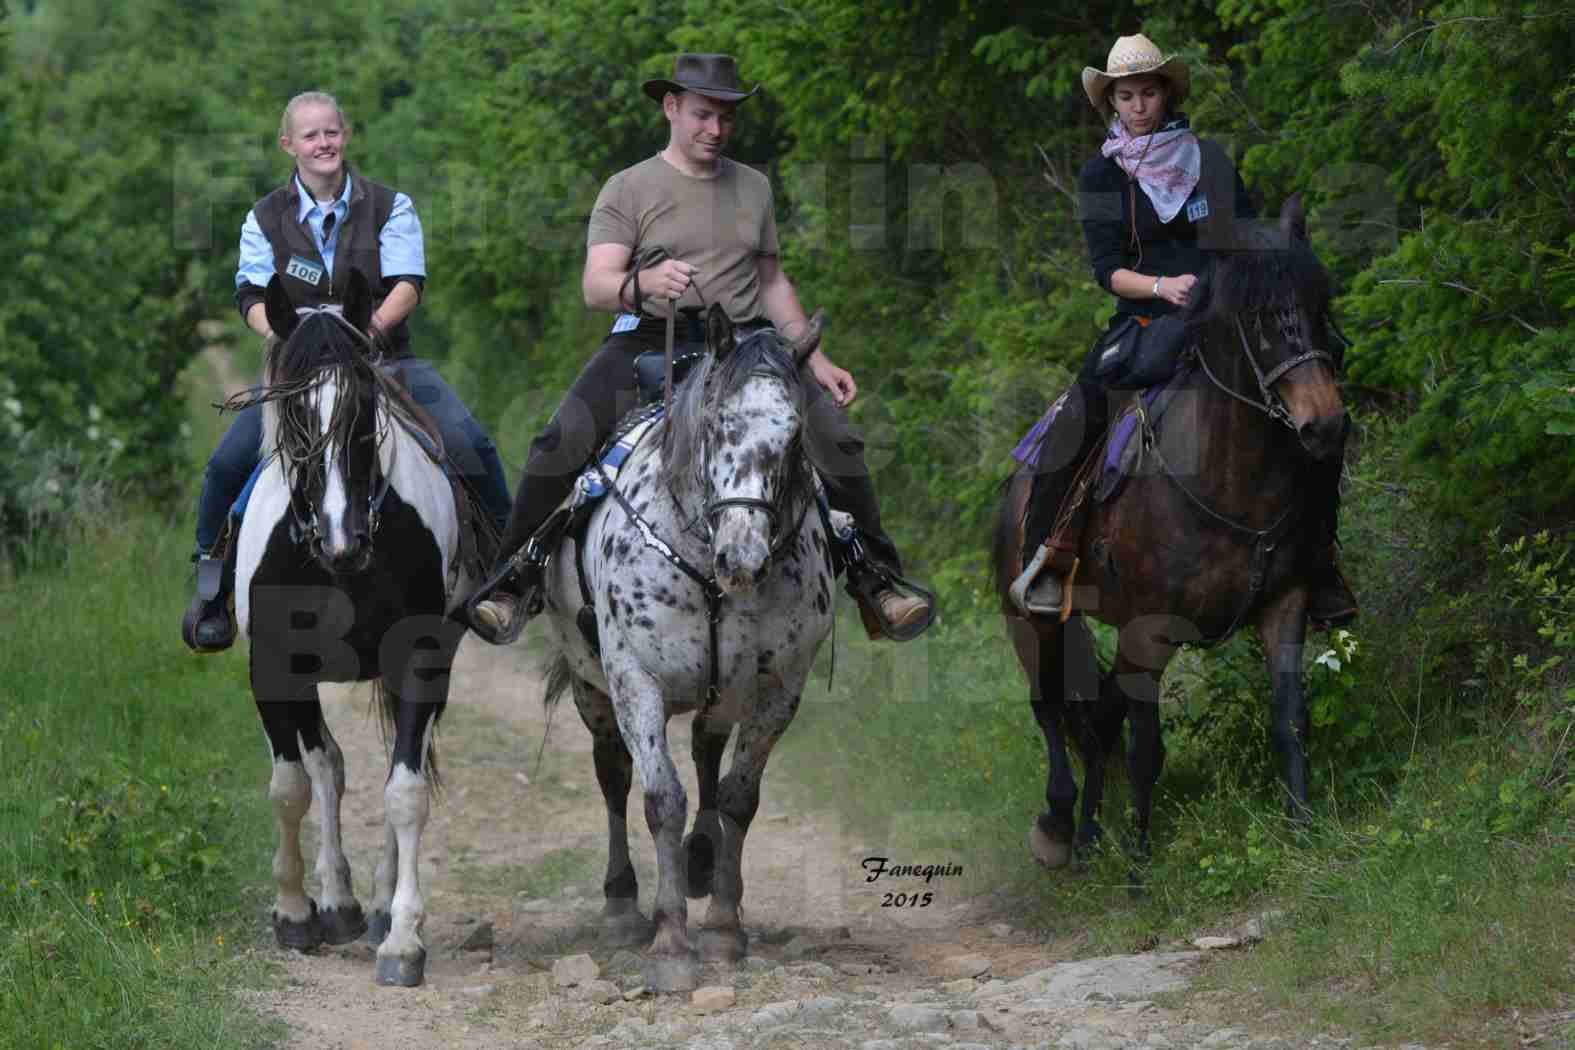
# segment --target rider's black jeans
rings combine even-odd
[[[610,334],[577,377],[550,421],[533,441],[516,493],[513,511],[503,537],[500,559],[516,553],[572,491],[575,480],[613,431],[619,419],[639,403],[633,360],[642,352],[664,350],[663,329],[644,324],[634,331]],[[828,395],[813,381],[808,382],[804,446],[825,484],[829,505],[850,514],[863,536],[869,555],[897,573],[901,570],[896,548],[881,526],[879,506],[864,458],[864,440]]]

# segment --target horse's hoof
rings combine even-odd
[[[655,924],[637,910],[615,912],[605,915],[605,926],[607,939],[610,945],[617,947],[643,946],[650,943],[655,934]]]
[[[282,917],[276,910],[271,917],[277,945],[281,948],[306,952],[314,950],[323,943],[323,935],[316,901],[310,901],[310,915],[305,921],[295,921]]]
[[[374,910],[367,922],[364,938],[367,943],[374,945],[380,945],[390,932],[392,924],[391,914],[386,911]]]
[[[368,931],[368,924],[362,909],[358,903],[352,902],[345,907],[325,909],[319,912],[318,917],[323,943],[336,946],[352,942]]]
[[[701,929],[696,937],[697,945],[701,959],[707,962],[737,963],[747,955],[748,943],[748,935],[739,928],[719,929]]]
[[[699,986],[700,964],[696,956],[692,953],[682,956],[653,956],[646,958],[642,964],[642,977],[646,986],[656,993],[672,993],[693,991]]]
[[[376,961],[374,977],[375,983],[381,986],[414,987],[420,986],[424,980],[424,971],[427,953],[425,949],[421,949],[412,957],[379,954]]]
[[[711,896],[715,866],[715,847],[712,837],[704,831],[698,829],[685,837],[682,845],[686,860],[686,894],[691,900]]]
[[[1036,822],[1031,828],[1027,838],[1027,844],[1036,861],[1047,870],[1056,870],[1066,867],[1072,860],[1072,847],[1070,843],[1056,840],[1043,831]]]

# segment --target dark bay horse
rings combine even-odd
[[[268,349],[263,387],[249,396],[264,405],[264,462],[238,533],[236,597],[239,628],[249,637],[251,686],[273,756],[269,794],[280,836],[272,867],[276,886],[273,925],[280,946],[303,949],[352,940],[368,929],[341,844],[339,814],[345,779],[343,755],[328,728],[318,694],[319,682],[372,680],[393,744],[385,790],[385,843],[375,880],[368,939],[379,943],[374,977],[379,984],[416,985],[423,981],[426,951],[420,935],[425,911],[418,876],[419,845],[430,807],[434,731],[447,700],[450,664],[464,628],[445,618],[455,594],[467,593],[473,580],[459,555],[460,530],[453,492],[442,469],[408,428],[412,410],[383,367],[373,363],[365,331],[373,305],[365,280],[355,271],[343,307],[295,310],[276,277],[267,288],[265,311],[276,337]],[[315,798],[322,828],[317,863],[321,901],[306,896],[300,825]]]
[[[1139,416],[1140,464],[1113,498],[1092,504],[1081,538],[1074,587],[1075,614],[1065,623],[1020,619],[1005,593],[1021,567],[1021,528],[1033,470],[1026,464],[1007,481],[995,531],[993,565],[1014,646],[1030,685],[1030,702],[1048,748],[1047,808],[1030,829],[1029,845],[1039,862],[1054,869],[1100,835],[1098,819],[1107,759],[1117,750],[1124,718],[1132,723],[1127,759],[1135,816],[1133,843],[1138,858],[1146,857],[1153,793],[1164,759],[1159,703],[1162,672],[1180,645],[1216,643],[1250,623],[1260,633],[1274,690],[1270,730],[1281,760],[1288,812],[1305,814],[1308,772],[1304,746],[1309,721],[1302,674],[1311,539],[1303,528],[1309,469],[1340,451],[1348,425],[1327,344],[1330,281],[1306,243],[1299,198],[1284,208],[1274,247],[1219,255],[1197,284],[1186,320],[1197,339],[1190,376],[1155,426]],[[1119,640],[1113,668],[1100,678],[1084,614],[1117,628]],[[1081,813],[1075,813],[1078,791],[1066,747],[1069,736],[1085,768]]]
[[[594,761],[608,816],[609,850],[604,889],[608,932],[621,943],[648,943],[645,982],[656,991],[673,992],[695,988],[700,958],[736,963],[748,950],[741,919],[743,847],[760,799],[761,780],[772,750],[794,717],[819,646],[830,630],[833,607],[826,531],[814,503],[813,475],[804,448],[805,393],[803,368],[813,337],[789,345],[770,327],[740,337],[717,306],[708,319],[708,348],[673,397],[672,412],[629,453],[608,497],[594,510],[578,552],[566,541],[546,570],[546,622],[560,653],[547,697],[571,688],[578,713],[594,739]],[[651,923],[639,915],[636,873],[630,861],[625,808],[635,769],[643,783],[645,820],[656,846],[658,878]],[[700,792],[693,830],[685,837],[688,801],[667,743],[668,719],[693,711],[692,746]],[[702,928],[693,942],[687,928],[687,897],[711,897]],[[723,753],[735,735],[731,767],[721,776]]]

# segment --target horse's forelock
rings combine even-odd
[[[699,469],[700,447],[707,413],[741,390],[755,375],[762,373],[777,378],[782,382],[797,416],[803,419],[805,394],[798,369],[787,346],[773,329],[763,329],[743,339],[728,353],[719,359],[709,354],[703,356],[675,392],[671,417],[662,422],[663,472],[672,479]]]
[[[364,338],[333,308],[308,310],[288,339],[271,342],[265,357],[264,386],[258,397],[265,405],[264,428],[265,451],[277,450],[288,463],[299,463],[314,457],[330,444],[342,444],[349,437],[359,417],[358,397],[343,395],[357,390],[360,370],[371,368],[363,356]],[[327,427],[322,426],[315,392],[331,377],[339,392]]]

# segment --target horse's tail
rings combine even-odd
[[[399,701],[397,695],[385,688],[380,677],[371,681],[371,707],[377,718],[385,753],[391,755],[396,729]],[[440,709],[434,716],[428,731],[423,766],[427,781],[434,794],[440,792],[443,786],[437,754],[436,731],[442,713]]]
[[[1008,592],[1020,570],[1023,519],[1022,512],[1014,486],[1021,469],[1009,473],[999,486],[997,510],[992,534],[991,555],[992,577],[997,594],[1005,609],[1011,608]]]
[[[570,691],[573,681],[573,676],[568,659],[564,654],[559,653],[549,666],[547,674],[544,695],[544,706],[550,710],[555,706],[565,693]]]

